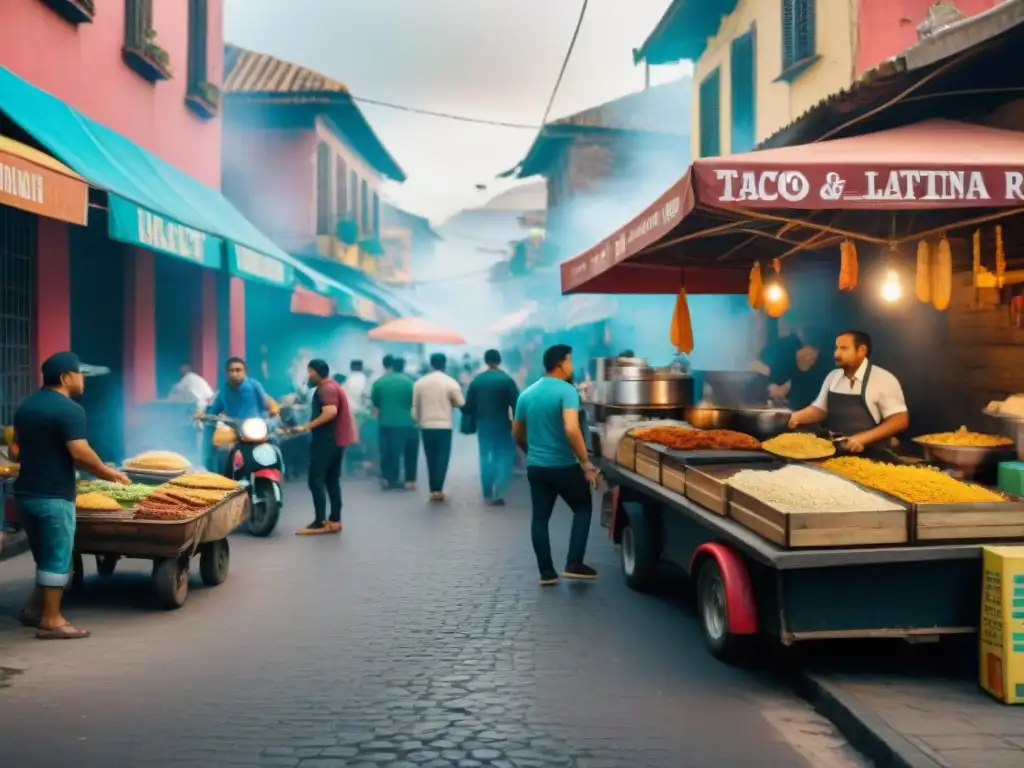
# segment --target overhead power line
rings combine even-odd
[[[355,96],[350,96],[353,101],[360,103],[383,107],[405,112],[468,123],[534,131],[538,130],[539,126],[512,122],[486,119],[448,113],[413,107],[385,101]]]
[[[552,92],[541,121],[541,126],[546,124],[572,54],[588,7],[589,0],[583,0],[579,16],[572,36]]]

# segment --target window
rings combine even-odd
[[[125,37],[122,51],[125,62],[139,75],[150,82],[169,79],[171,75],[169,54],[156,43],[156,33],[153,27],[152,0],[125,0]]]
[[[188,77],[186,99],[187,105],[203,117],[213,117],[218,111],[220,100],[220,89],[208,81],[208,0],[188,0]]]
[[[731,101],[731,138],[730,153],[746,152],[754,147],[756,140],[756,44],[755,29],[751,28],[748,32],[732,41],[730,61]]]
[[[372,200],[372,229],[373,235],[379,238],[381,233],[380,228],[380,201],[378,193],[374,193]]]
[[[699,149],[701,157],[712,157],[720,155],[720,80],[719,71],[717,68],[701,82],[699,93]]]
[[[350,218],[358,223],[359,219],[359,178],[355,171],[350,171],[349,197],[350,209]]]
[[[33,363],[33,352],[35,308],[36,220],[35,216],[17,209],[0,206],[0,424],[7,425],[12,424],[14,414],[22,401],[32,393],[35,387],[35,367]]]
[[[331,184],[332,179],[331,168],[332,153],[329,146],[324,142],[318,142],[316,156],[316,204],[317,216],[316,235],[333,235],[331,225],[332,207]]]
[[[816,49],[815,0],[782,0],[782,43],[783,55],[781,80],[791,81],[800,75],[817,60]]]
[[[338,223],[349,218],[347,187],[348,183],[348,173],[346,164],[340,156],[336,158],[335,183],[335,216]]]
[[[367,181],[365,179],[361,181],[360,200],[360,221],[361,233],[364,237],[369,232],[370,216],[369,190]]]

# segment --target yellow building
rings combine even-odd
[[[651,65],[687,60],[694,61],[694,91],[692,115],[692,157],[724,155],[748,150],[801,115],[820,100],[850,85],[854,80],[856,51],[855,16],[859,0],[676,0],[635,56]]]

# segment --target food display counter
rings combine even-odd
[[[982,543],[1024,540],[1024,500],[954,478],[926,466],[896,466],[854,457],[796,460],[749,448],[746,443],[712,440],[715,450],[700,449],[702,437],[696,433],[676,443],[699,448],[687,451],[665,446],[665,427],[659,432],[633,428],[600,463],[609,485],[602,521],[619,547],[625,581],[638,591],[650,587],[662,561],[669,561],[689,573],[696,588],[698,615],[708,649],[719,658],[732,659],[743,654],[755,636],[768,635],[788,644],[806,640],[837,638],[915,638],[977,632],[980,614]]]

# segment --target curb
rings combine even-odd
[[[944,768],[943,764],[936,761],[888,725],[853,693],[843,690],[825,677],[802,671],[797,674],[796,685],[797,692],[811,703],[819,713],[831,721],[852,746],[874,762],[878,768]]]
[[[28,540],[24,532],[10,533],[5,533],[0,530],[0,562],[7,560],[26,552],[29,548]]]

